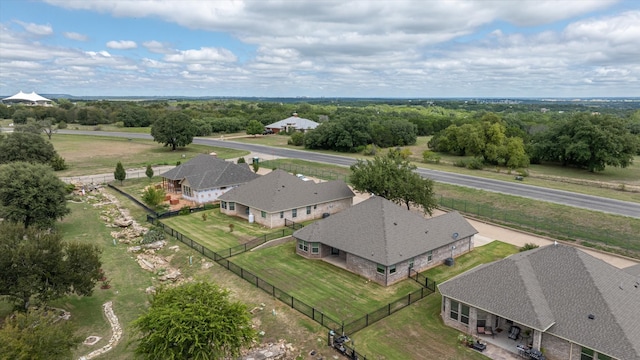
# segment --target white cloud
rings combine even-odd
[[[125,50],[138,48],[136,42],[127,40],[122,40],[120,41],[111,41],[107,42],[106,46],[109,48],[114,49]]]
[[[67,38],[72,40],[81,41],[83,42],[88,40],[88,36],[86,35],[74,32],[64,32],[63,35]]]
[[[32,23],[27,23],[20,21],[16,21],[16,23],[17,23],[23,27],[28,33],[35,35],[41,36],[45,36],[53,34],[53,30],[51,26],[52,25],[44,25]]]
[[[179,51],[174,54],[165,55],[165,61],[171,62],[190,63],[202,63],[225,62],[233,62],[237,61],[237,57],[230,51],[226,49],[203,47],[198,50],[191,49],[189,50]]]
[[[176,52],[168,46],[170,45],[157,41],[154,40],[152,41],[143,42],[142,45],[149,51],[153,53],[162,54],[168,54]]]

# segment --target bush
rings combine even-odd
[[[304,133],[295,131],[297,132],[292,133],[291,137],[290,138],[287,143],[290,145],[296,146],[300,146],[304,145]]]
[[[522,252],[537,248],[540,246],[532,243],[526,243],[523,247],[519,248],[519,251]]]
[[[219,208],[220,206],[220,204],[218,203],[214,204],[208,203],[204,205],[204,209],[206,210],[210,210]]]
[[[183,206],[179,211],[179,215],[189,215],[191,211],[191,208],[188,206]]]
[[[526,169],[517,169],[516,171],[518,174],[519,175],[523,177],[528,177],[529,175],[529,171]]]
[[[467,162],[465,160],[461,159],[462,160],[458,160],[453,163],[454,166],[459,167],[465,167],[467,166]]]
[[[378,149],[376,145],[372,144],[367,144],[369,145],[366,145],[363,151],[363,155],[368,156],[375,156],[377,153]]]
[[[66,129],[68,126],[66,122],[62,121],[60,121],[57,126],[58,129]]]
[[[246,162],[246,161],[244,157],[240,157],[239,159],[238,157],[237,164],[247,163]]]
[[[147,232],[143,237],[140,242],[142,244],[149,244],[158,241],[164,240],[165,238],[165,234],[162,228],[158,226],[156,226],[147,231]]]
[[[119,128],[123,128],[124,126],[124,122],[120,121],[119,121],[114,124],[115,126],[115,127]]]
[[[51,165],[54,171],[59,171],[67,169],[67,166],[64,159],[59,155],[57,153],[51,161]]]
[[[438,154],[434,152],[429,150],[425,150],[422,154],[424,163],[432,163],[439,164],[441,159],[441,158]]]
[[[474,170],[482,170],[484,166],[484,165],[483,161],[479,158],[474,158],[466,162],[466,168]]]
[[[157,189],[153,186],[148,186],[143,192],[142,199],[146,204],[153,208],[155,208],[159,205],[164,201],[165,193],[164,189]]]

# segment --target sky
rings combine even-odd
[[[429,98],[462,97],[480,98],[557,97],[640,97],[640,1],[634,0],[455,0],[447,1],[425,0],[114,0],[1,0],[0,5],[0,95],[13,95],[19,91],[80,96],[168,96]]]

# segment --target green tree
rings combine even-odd
[[[305,136],[303,132],[295,131],[290,137],[290,138],[287,143],[290,145],[299,146],[305,145],[304,144],[304,140]]]
[[[623,120],[609,115],[593,115],[589,113],[578,113],[568,119],[555,122],[548,130],[534,136],[530,148],[531,156],[542,161],[560,162],[564,166],[570,165],[587,169],[591,172],[602,171],[608,166],[612,166],[625,168],[633,162],[633,158],[639,147],[638,137],[630,133]]]
[[[259,161],[254,160],[252,164],[252,168],[254,172],[254,173],[258,173],[260,166]]]
[[[4,140],[0,144],[0,164],[21,161],[33,163],[50,164],[57,154],[52,144],[38,134],[27,132],[14,132],[5,136]]]
[[[76,348],[83,339],[75,334],[75,327],[71,321],[60,320],[56,311],[49,311],[42,309],[31,309],[23,313],[15,313],[9,316],[4,320],[4,324],[0,329],[0,359],[25,360],[60,360],[72,358],[72,349]]]
[[[54,118],[49,117],[45,119],[38,122],[39,127],[40,127],[42,132],[44,132],[47,136],[50,141],[51,139],[53,134],[57,133],[57,129],[58,130],[54,124],[55,120]]]
[[[100,251],[95,245],[86,243],[64,242],[60,233],[49,230],[39,230],[33,227],[26,228],[18,223],[1,222],[0,227],[0,280],[0,296],[5,296],[13,300],[24,309],[29,309],[30,300],[34,298],[41,303],[56,299],[68,294],[75,294],[85,296],[91,295],[97,281],[100,276]]]
[[[146,168],[145,174],[150,180],[153,177],[154,173],[154,171],[151,165],[149,163]]]
[[[237,159],[237,164],[242,164],[246,163],[246,161],[244,157],[241,157]]]
[[[355,190],[372,193],[397,203],[406,205],[408,210],[412,204],[421,207],[424,212],[431,214],[436,205],[433,193],[433,182],[429,179],[423,178],[415,172],[416,166],[403,159],[398,150],[391,150],[383,155],[376,155],[373,160],[359,160],[351,166],[350,180]]]
[[[156,142],[165,144],[163,146],[171,146],[172,150],[176,150],[178,146],[182,147],[186,146],[192,142],[197,130],[190,117],[184,113],[176,111],[172,111],[154,122],[151,128],[151,134]]]
[[[262,134],[264,130],[264,125],[258,121],[256,120],[250,120],[247,126],[246,133],[249,135],[253,135]]]
[[[121,185],[126,178],[126,172],[121,162],[118,162],[115,169],[114,174],[114,179],[120,181],[120,183]]]
[[[43,228],[52,227],[56,220],[62,218],[69,213],[66,203],[66,186],[53,172],[50,166],[46,165],[21,162],[15,162],[0,166],[0,217],[12,222],[21,222],[26,227],[33,225]]]
[[[144,359],[216,359],[237,357],[243,347],[250,346],[256,334],[252,328],[250,315],[245,305],[239,302],[230,302],[229,292],[209,283],[197,282],[199,283],[188,283],[172,288],[160,288],[152,299],[149,311],[134,321],[133,326],[139,335],[134,353]]]
[[[157,189],[153,186],[148,186],[143,192],[142,196],[142,200],[148,205],[153,208],[155,208],[163,202],[165,197],[165,191],[162,189]]]

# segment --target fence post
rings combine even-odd
[[[369,313],[368,312],[365,316],[365,322],[367,328],[369,326],[368,317]]]
[[[294,299],[292,295],[291,298],[291,307],[294,308]]]
[[[391,307],[391,303],[389,303],[388,306],[388,315],[392,314],[391,313],[390,311]]]

